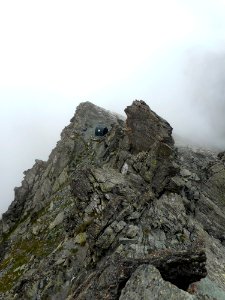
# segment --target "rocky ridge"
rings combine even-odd
[[[124,300],[155,299],[225,299],[225,196],[225,153],[216,154],[207,150],[182,147],[174,147],[171,125],[152,111],[145,102],[137,100],[125,109],[127,119],[111,113],[88,102],[79,105],[69,125],[63,130],[60,140],[46,162],[36,160],[35,165],[25,172],[21,187],[15,189],[15,198],[7,212],[3,214],[0,227],[0,299],[116,299]],[[110,130],[106,136],[98,138],[94,137],[94,129],[97,124],[105,124]]]

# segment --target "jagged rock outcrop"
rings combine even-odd
[[[127,120],[87,102],[80,104],[69,125],[63,130],[60,140],[46,162],[38,161],[26,173],[21,187],[15,189],[15,199],[1,219],[0,238],[0,299],[112,299],[193,299],[225,299],[225,240],[224,236],[225,212],[223,192],[225,188],[224,178],[225,170],[223,153],[217,155],[209,151],[175,147],[172,136],[172,129],[168,123],[153,112],[144,101],[135,101],[126,110]],[[102,124],[108,127],[109,131],[105,137],[94,137],[94,131],[96,124]]]
[[[122,300],[129,300],[144,299],[159,300],[157,299],[164,300],[178,300],[176,299],[183,300],[194,299],[192,295],[184,291],[179,289],[168,281],[163,280],[161,276],[159,271],[151,265],[141,265],[131,276],[131,277],[122,291],[122,293],[119,299]]]
[[[179,296],[179,293],[185,295],[186,294],[171,284],[163,283],[163,278],[166,282],[170,282],[183,290],[187,290],[190,284],[191,283],[197,281],[206,276],[207,272],[205,267],[206,257],[204,250],[189,249],[185,251],[165,251],[152,252],[143,259],[141,258],[137,259],[133,258],[125,259],[124,257],[114,256],[108,257],[101,262],[96,270],[91,272],[79,281],[79,285],[74,287],[75,291],[71,299],[91,299],[92,296],[95,299],[125,299],[125,297],[120,294],[133,294],[135,289],[133,286],[133,290],[123,291],[124,286],[128,283],[128,286],[132,281],[132,274],[141,266],[147,265],[154,274],[157,272],[159,279],[163,284],[168,286],[167,299],[170,299],[169,295],[173,293],[169,289],[171,286],[176,291],[175,296]],[[134,299],[141,299],[141,293],[145,293],[136,290],[136,295]],[[149,276],[144,280],[148,281],[151,276],[151,272],[149,272]],[[159,294],[159,288],[155,293],[156,298]],[[141,283],[144,285],[140,285],[140,291],[144,287],[145,283]],[[154,265],[158,270],[158,273],[153,267]],[[152,288],[152,292],[154,295],[154,285]]]
[[[158,142],[164,143],[170,146],[174,146],[174,142],[172,136],[172,127],[167,122],[152,111],[144,101],[139,101],[135,100],[132,105],[127,107],[125,111],[127,115],[126,126],[127,134],[129,138],[131,146],[131,151],[136,152],[149,151],[154,144]]]

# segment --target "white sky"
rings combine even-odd
[[[88,100],[96,104],[120,113],[135,99],[143,99],[159,114],[167,119],[179,134],[190,135],[195,125],[200,127],[198,135],[202,135],[201,128],[208,126],[206,120],[200,117],[188,99],[187,80],[190,52],[194,49],[213,49],[225,42],[225,0],[219,0],[114,0],[52,1],[16,0],[0,1],[0,107],[1,145],[0,166],[1,170],[0,191],[0,213],[4,211],[13,199],[13,187],[20,185],[23,176],[22,172],[33,165],[35,158],[47,159],[56,142],[63,127],[67,125],[77,106],[80,102]]]

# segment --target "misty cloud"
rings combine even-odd
[[[196,129],[201,135],[201,140],[205,145],[221,149],[225,148],[225,69],[225,46],[215,44],[214,47],[202,48],[195,48],[191,50],[186,58],[187,62],[185,83],[186,87],[187,95],[195,113],[196,113],[198,118],[202,123],[198,129],[198,123],[194,120],[196,123]],[[193,132],[193,137],[195,137],[196,132]]]
[[[123,109],[135,99],[143,99],[158,114],[170,122],[174,130],[174,135],[188,143],[198,144],[208,147],[225,148],[223,115],[225,111],[224,97],[224,45],[218,46],[217,41],[224,36],[225,28],[224,16],[225,0],[195,0],[123,1],[116,0],[111,2],[100,0],[58,2],[51,0],[34,2],[25,0],[11,2],[3,1],[0,5],[0,33],[1,42],[0,57],[0,108],[1,148],[0,165],[2,173],[0,195],[0,213],[4,211],[13,199],[13,187],[20,185],[24,170],[31,168],[36,158],[46,160],[60,136],[61,129],[68,124],[79,102],[90,101],[109,110],[124,114]]]

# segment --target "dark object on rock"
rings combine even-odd
[[[97,127],[96,125],[95,132],[95,136],[105,136],[108,132],[108,128],[103,126],[104,125],[98,125]]]
[[[106,299],[115,300],[119,299],[122,290],[134,271],[141,265],[152,265],[159,270],[163,279],[170,282],[183,290],[187,290],[190,284],[207,276],[206,266],[206,255],[203,249],[191,249],[180,251],[173,251],[168,249],[166,250],[150,254],[148,258],[142,259],[125,259],[119,256],[108,259],[106,258],[104,262],[100,263],[96,271],[92,272],[85,278],[80,278],[74,285],[74,290],[73,299],[91,299],[91,295],[95,299]]]
[[[207,276],[206,263],[206,255],[203,249],[192,249],[188,250],[182,251],[173,252],[173,251],[166,253],[160,257],[153,259],[151,263],[153,265],[159,270],[161,274],[163,279],[172,283],[177,286],[177,287],[186,291],[191,283],[199,281]]]
[[[174,285],[167,281],[162,280],[162,277],[159,271],[152,265],[142,265],[137,268],[128,281],[122,291],[119,300],[137,300],[144,299],[159,300],[157,299],[163,300],[174,299],[184,300],[197,299],[189,294],[189,293],[178,288]],[[197,298],[202,300],[207,298]]]
[[[223,161],[225,160],[225,151],[218,153],[218,158]]]

